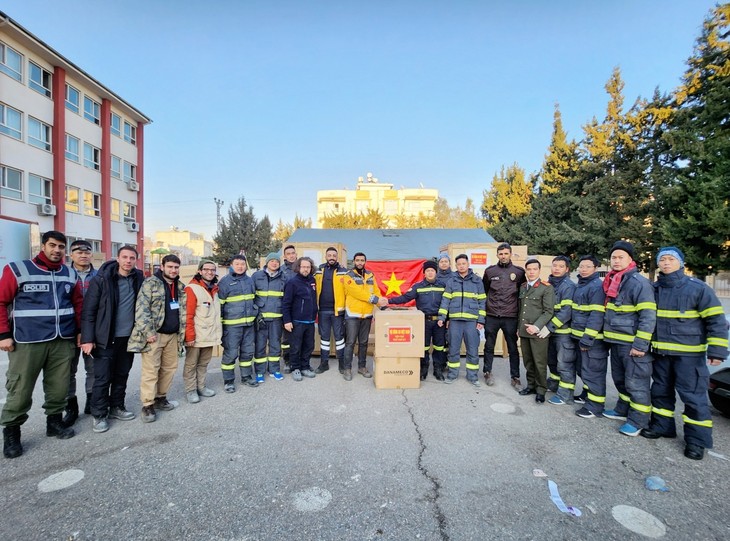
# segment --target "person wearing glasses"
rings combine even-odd
[[[198,266],[198,272],[185,288],[187,306],[186,315],[185,338],[186,353],[183,371],[183,378],[187,401],[192,404],[200,402],[200,396],[211,397],[215,395],[215,391],[205,385],[208,364],[211,360],[214,346],[220,344],[222,335],[222,328],[220,315],[221,311],[218,295],[217,265],[212,261],[203,259]]]

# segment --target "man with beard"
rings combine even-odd
[[[315,371],[316,375],[329,371],[329,359],[332,351],[331,338],[334,333],[336,355],[340,373],[344,373],[344,350],[345,346],[344,327],[345,298],[343,280],[348,270],[339,264],[337,248],[328,247],[325,253],[326,263],[320,265],[314,276],[319,310],[318,321],[320,340],[320,364]]]
[[[136,249],[131,246],[123,246],[118,251],[117,258],[104,263],[90,285],[84,300],[81,329],[81,350],[88,355],[94,355],[94,385],[92,389],[90,412],[93,417],[92,430],[99,433],[108,431],[108,417],[124,421],[135,419],[135,414],[125,409],[125,400],[128,377],[133,363],[134,353],[128,352],[128,343],[135,320],[135,306],[138,293],[144,280],[143,272],[135,267],[138,255]]]
[[[373,306],[379,303],[379,298],[375,293],[380,291],[374,274],[365,268],[367,259],[364,253],[359,252],[354,255],[353,261],[354,267],[345,276],[343,282],[345,294],[345,308],[346,342],[344,354],[344,371],[343,376],[346,381],[352,381],[352,364],[355,343],[358,342],[358,373],[367,379],[372,377],[366,366],[368,341],[373,315]]]
[[[284,281],[288,280],[296,276],[296,272],[294,272],[293,267],[297,260],[297,254],[294,245],[291,244],[284,247],[283,251],[284,263],[283,261],[282,272]],[[289,340],[290,332],[283,328],[281,349],[284,362],[284,373],[290,373],[289,352]]]
[[[137,298],[135,314],[135,323],[128,344],[128,351],[142,353],[140,396],[143,406],[141,416],[143,422],[147,423],[156,421],[156,409],[171,412],[179,403],[167,400],[167,394],[177,368],[179,358],[183,353],[186,316],[186,297],[184,286],[179,279],[180,260],[175,254],[168,254],[162,260],[161,267],[155,274],[144,281]]]

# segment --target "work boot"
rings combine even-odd
[[[319,366],[314,370],[315,374],[321,374],[329,370],[329,366],[328,362],[321,362]]]
[[[132,420],[136,418],[136,415],[132,412],[128,411],[123,405],[121,406],[113,406],[110,408],[108,416],[111,418],[126,421]]]
[[[364,377],[367,378],[372,378],[372,374],[370,373],[366,367],[361,367],[359,368],[358,369],[358,373]]]
[[[171,411],[175,409],[179,404],[175,401],[169,401],[165,396],[155,397],[154,408],[164,411]]]
[[[155,422],[156,418],[156,412],[153,405],[149,405],[147,406],[143,406],[140,416],[141,421],[145,423]]]
[[[444,381],[445,377],[444,378],[443,370],[439,368],[435,368],[433,374],[435,378],[439,381]]]
[[[351,369],[344,369],[343,376],[344,380],[347,381],[351,381],[352,379],[352,373]]]
[[[66,427],[63,423],[62,416],[59,412],[58,414],[48,415],[47,418],[47,426],[46,435],[49,437],[55,437],[59,439],[68,439],[74,436],[75,432],[72,428]]]
[[[63,417],[62,422],[65,427],[71,427],[79,417],[79,409],[76,395],[68,398],[67,403],[65,410],[65,414]]]
[[[486,371],[482,374],[485,380],[487,386],[493,386],[494,384],[494,379],[492,375],[491,371]]]
[[[20,426],[10,426],[3,429],[4,441],[4,456],[7,458],[15,458],[21,456],[23,452],[23,449],[21,443],[21,433]]]
[[[91,414],[91,406],[92,394],[87,392],[86,396],[86,400],[84,410],[84,414],[89,415]]]

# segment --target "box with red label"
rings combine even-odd
[[[398,357],[394,358],[386,357],[375,357],[374,361],[373,376],[374,385],[378,389],[416,389],[420,388],[420,358],[406,357]]]
[[[419,358],[424,355],[424,338],[425,330],[424,315],[421,311],[414,309],[385,309],[387,310],[376,311],[374,325],[375,357],[414,357]]]

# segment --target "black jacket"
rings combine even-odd
[[[117,284],[119,264],[114,259],[104,263],[92,280],[85,296],[81,317],[81,343],[94,343],[96,347],[107,349],[112,345],[114,337],[114,327],[118,296]],[[135,295],[138,293],[144,280],[144,276],[141,270],[134,268],[133,273],[133,279]]]
[[[296,321],[302,322],[315,321],[318,313],[314,276],[305,277],[297,273],[285,283],[282,306],[283,318],[283,323],[290,323]]]
[[[487,315],[493,317],[517,317],[520,309],[519,298],[519,290],[521,285],[526,282],[524,269],[510,262],[508,265],[496,264],[487,268],[482,279],[487,298],[486,309]]]

